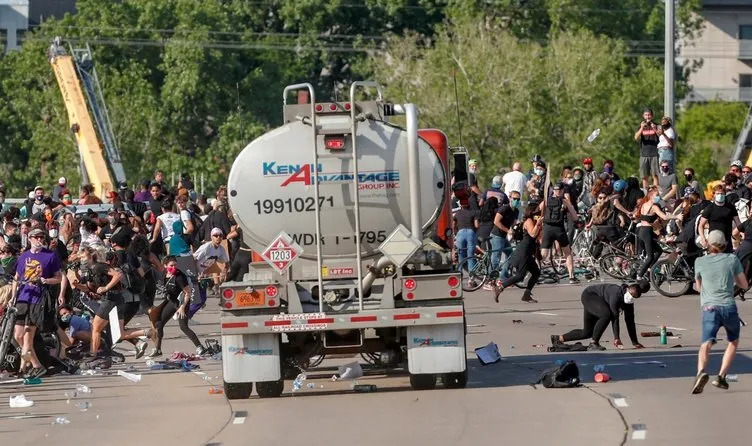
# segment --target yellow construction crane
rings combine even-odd
[[[95,72],[93,78],[87,78],[86,65],[91,69],[90,49],[85,49],[88,59],[84,58],[84,65],[77,61],[74,54],[68,54],[62,45],[60,38],[55,38],[48,51],[48,56],[58,82],[68,114],[71,131],[74,133],[82,165],[82,177],[85,183],[93,184],[97,196],[103,198],[108,192],[116,189],[109,171],[103,148],[99,141],[95,127],[96,122],[109,156],[112,169],[118,181],[125,181],[122,163],[112,135],[104,104],[98,104],[95,86],[99,88]],[[93,120],[87,105],[87,98],[94,114],[95,120]]]

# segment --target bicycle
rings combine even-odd
[[[487,283],[496,281],[500,278],[500,273],[509,260],[510,256],[508,255],[504,262],[501,263],[497,269],[493,269],[491,260],[492,254],[492,249],[490,249],[490,240],[484,239],[479,241],[479,244],[473,257],[468,257],[458,264],[457,270],[461,272],[461,282],[463,291],[470,292],[477,290]],[[470,269],[470,260],[476,261],[474,267]],[[480,246],[484,244],[485,248]]]
[[[656,262],[651,269],[650,280],[651,284],[659,294],[672,298],[681,296],[687,293],[691,287],[695,279],[694,268],[687,262],[687,258],[694,258],[699,257],[702,253],[688,255],[678,246],[671,255]],[[662,286],[668,284],[668,290],[663,289]],[[676,288],[671,288],[676,284]]]

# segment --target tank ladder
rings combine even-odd
[[[355,232],[353,236],[356,248],[354,253],[356,264],[357,278],[358,310],[363,311],[363,277],[362,264],[360,202],[359,197],[359,180],[357,134],[358,124],[367,119],[357,114],[356,103],[356,93],[359,88],[376,88],[378,92],[378,100],[382,102],[383,94],[378,83],[371,81],[357,81],[352,84],[350,90],[350,127],[349,132],[351,144],[351,153],[322,153],[322,144],[319,144],[319,136],[326,135],[317,123],[315,107],[316,103],[314,88],[309,82],[287,86],[283,93],[285,105],[290,92],[303,89],[308,90],[311,107],[309,120],[302,119],[305,124],[311,124],[313,144],[313,154],[311,170],[315,203],[320,203],[321,187],[336,187],[345,184],[349,185],[352,204],[346,204],[342,206],[323,210],[320,205],[314,206],[316,245],[317,276],[319,295],[319,311],[323,313],[323,274],[322,241],[323,237],[344,236],[349,234],[322,234],[321,217],[322,212],[338,211],[345,209],[352,212]],[[352,178],[322,183],[318,181],[320,160],[331,159],[349,160],[352,167]]]

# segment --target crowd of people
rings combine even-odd
[[[563,166],[559,172],[549,172],[550,167],[540,155],[534,155],[528,173],[519,162],[513,164],[510,171],[500,170],[485,192],[478,184],[480,168],[477,160],[469,160],[467,184],[453,182],[455,222],[455,247],[459,263],[477,256],[476,249],[491,250],[491,267],[497,278],[483,287],[494,291],[496,303],[505,289],[528,278],[522,301],[535,304],[532,294],[544,263],[550,261],[554,250],[564,257],[570,283],[576,283],[571,246],[577,226],[593,233],[588,253],[597,259],[604,244],[617,242],[629,231],[634,233],[636,253],[641,259],[629,282],[621,285],[597,285],[586,287],[581,297],[584,313],[583,327],[561,335],[551,335],[552,351],[557,351],[566,342],[591,338],[588,350],[604,350],[599,341],[609,324],[613,325],[615,347],[622,348],[618,324],[620,313],[625,315],[628,334],[635,348],[643,348],[636,337],[634,303],[651,288],[648,281],[652,267],[664,253],[660,242],[679,246],[692,270],[694,291],[699,293],[702,310],[702,342],[698,362],[698,372],[691,393],[701,393],[709,378],[705,370],[709,352],[721,327],[725,328],[729,342],[720,371],[711,384],[723,389],[728,389],[726,374],[736,352],[741,324],[735,300],[749,288],[750,262],[752,258],[752,224],[749,219],[752,196],[752,168],[737,160],[733,161],[720,183],[712,188],[712,197],[706,197],[692,167],[687,165],[681,178],[675,170],[676,133],[668,116],[654,123],[652,110],[646,108],[633,138],[640,144],[639,176],[620,177],[613,161],[606,159],[598,170],[592,157],[583,158],[581,166]],[[468,270],[474,269],[474,261],[468,261]]]
[[[209,353],[187,322],[206,304],[207,296],[217,292],[219,284],[228,279],[241,279],[250,262],[250,250],[242,243],[241,231],[235,223],[227,203],[226,188],[222,185],[211,200],[197,193],[189,176],[184,173],[175,187],[165,184],[163,171],[156,171],[153,179],[141,181],[135,191],[124,182],[100,200],[90,185],[84,185],[75,203],[66,179],[62,178],[51,190],[39,185],[29,192],[28,200],[18,206],[5,205],[5,188],[0,186],[0,278],[0,314],[12,306],[15,310],[15,327],[13,337],[21,349],[20,374],[27,377],[40,377],[49,371],[38,355],[39,344],[35,341],[40,332],[56,333],[63,347],[60,351],[61,358],[74,347],[80,349],[84,362],[107,368],[116,354],[109,324],[116,312],[120,337],[113,341],[133,343],[136,359],[146,354],[147,341],[154,344],[149,358],[161,357],[165,326],[175,318],[183,334],[195,345],[197,356]],[[148,315],[149,323],[145,329],[130,328],[128,324],[139,313]]]

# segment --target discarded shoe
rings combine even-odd
[[[25,408],[32,407],[35,403],[31,400],[27,400],[24,394],[20,395],[14,396],[9,397],[9,406],[12,408]]]

